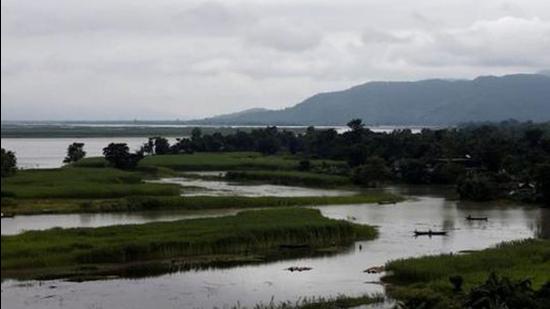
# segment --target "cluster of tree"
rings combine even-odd
[[[141,150],[134,153],[131,153],[127,144],[125,143],[111,143],[103,149],[103,154],[107,162],[112,166],[119,169],[125,169],[127,170],[136,168],[140,160],[144,159],[144,154]]]
[[[407,129],[384,132],[374,132],[365,127],[360,119],[354,119],[348,123],[349,130],[340,133],[333,129],[316,129],[310,126],[303,134],[271,127],[255,129],[248,132],[241,131],[226,135],[219,133],[203,135],[199,128],[195,128],[189,138],[181,138],[172,144],[164,137],[151,137],[139,153],[156,155],[199,152],[257,151],[267,155],[278,153],[299,154],[305,158],[300,169],[308,170],[307,159],[331,159],[348,161],[348,171],[337,171],[348,175],[359,185],[373,186],[387,180],[416,184],[457,184],[459,194],[464,198],[480,200],[511,196],[528,201],[549,200],[550,123],[538,124],[527,122],[508,121],[496,124],[470,124],[455,128],[427,129],[415,133]]]
[[[17,169],[17,162],[16,157],[14,152],[1,148],[1,155],[0,159],[1,171],[1,176],[2,178],[14,175],[16,173]]]

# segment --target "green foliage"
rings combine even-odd
[[[75,142],[68,146],[67,152],[67,156],[64,158],[63,163],[71,163],[79,161],[85,157],[86,153],[83,149],[84,145],[84,143],[77,143]]]
[[[3,148],[1,148],[0,158],[1,172],[1,176],[2,178],[14,175],[16,173],[17,169],[17,162],[16,158],[15,153],[11,151],[7,151]],[[2,190],[4,190],[3,187]]]
[[[353,224],[346,221],[329,219],[322,216],[318,210],[293,208],[241,212],[234,216],[214,218],[185,220],[171,222],[160,222],[135,225],[125,225],[94,228],[51,229],[44,231],[34,231],[12,236],[2,236],[1,243],[2,248],[1,255],[2,275],[6,278],[6,271],[16,272],[20,270],[37,275],[52,267],[70,269],[74,267],[108,264],[108,265],[177,257],[181,259],[196,256],[205,256],[235,254],[260,254],[266,250],[277,250],[281,245],[296,244],[306,244],[312,248],[320,248],[338,245],[347,245],[358,239],[371,239],[376,236],[376,230],[372,227]]]
[[[494,272],[489,275],[485,283],[479,286],[472,288],[466,297],[464,305],[466,308],[479,309],[491,309],[506,308],[529,309],[544,308],[539,306],[535,292],[531,286],[531,281],[528,279],[514,281],[506,277],[500,277]]]
[[[496,197],[498,192],[496,183],[490,176],[476,173],[472,173],[464,177],[459,180],[457,190],[461,198],[465,199],[481,201],[490,200]]]
[[[543,202],[548,206],[550,206],[550,164],[541,164],[536,167],[536,171],[537,191],[541,194]]]
[[[478,291],[471,295],[479,295],[479,290],[487,290],[487,287],[479,286],[483,284],[493,271],[509,278],[506,282],[530,278],[533,288],[541,287],[549,280],[550,266],[550,240],[531,240],[516,241],[504,243],[495,247],[467,254],[449,254],[396,260],[388,262],[385,269],[392,273],[383,280],[394,283],[394,287],[390,290],[390,295],[407,303],[412,298],[417,305],[424,302],[428,305],[423,308],[459,308],[464,300],[463,295],[456,290],[456,285],[450,283],[449,278],[460,276],[463,280],[462,287],[463,291],[478,287]]]
[[[100,199],[105,198],[112,198],[136,195],[179,195],[180,187],[175,185],[144,183],[141,179],[146,175],[140,173],[125,171],[109,168],[96,169],[69,167],[58,169],[23,170],[11,177],[2,180],[2,190],[8,192],[21,199],[35,198],[96,198]]]
[[[126,143],[111,143],[103,149],[103,153],[106,161],[110,163],[113,167],[121,169],[135,169],[139,163],[144,157],[142,152],[132,153],[129,152],[129,148]]]
[[[391,173],[389,169],[386,165],[385,160],[379,157],[370,157],[364,164],[354,168],[352,171],[352,175],[351,178],[354,184],[370,187],[376,187],[379,183],[389,179],[391,177]]]

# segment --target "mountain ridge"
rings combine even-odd
[[[196,120],[187,121],[192,124],[205,124],[234,125],[239,124],[270,125],[342,125],[354,118],[362,118],[368,125],[452,125],[464,122],[481,121],[499,121],[513,118],[519,120],[546,121],[550,120],[550,76],[542,74],[512,74],[501,76],[480,76],[472,80],[456,79],[429,79],[417,81],[378,81],[368,82],[338,91],[318,93],[293,106],[278,110],[251,109],[240,112]]]

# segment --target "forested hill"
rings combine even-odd
[[[292,107],[281,110],[254,109],[238,113],[191,121],[194,124],[253,124],[264,125],[268,124],[289,125],[343,125],[353,118],[362,118],[368,125],[451,125],[464,122],[489,121],[499,121],[513,118],[522,121],[550,121],[550,76],[539,74],[516,74],[499,77],[484,76],[471,80],[450,80],[436,79],[411,82],[370,82],[341,91],[317,94]]]

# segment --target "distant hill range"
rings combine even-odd
[[[369,125],[451,125],[464,122],[487,121],[498,121],[512,119],[523,121],[530,120],[537,122],[550,120],[550,77],[547,71],[542,71],[538,74],[517,74],[498,77],[492,76],[484,76],[471,80],[453,80],[435,79],[410,82],[370,82],[341,91],[317,94],[292,107],[279,110],[255,109],[186,122],[190,124],[235,125],[343,125],[353,118],[360,118]]]

